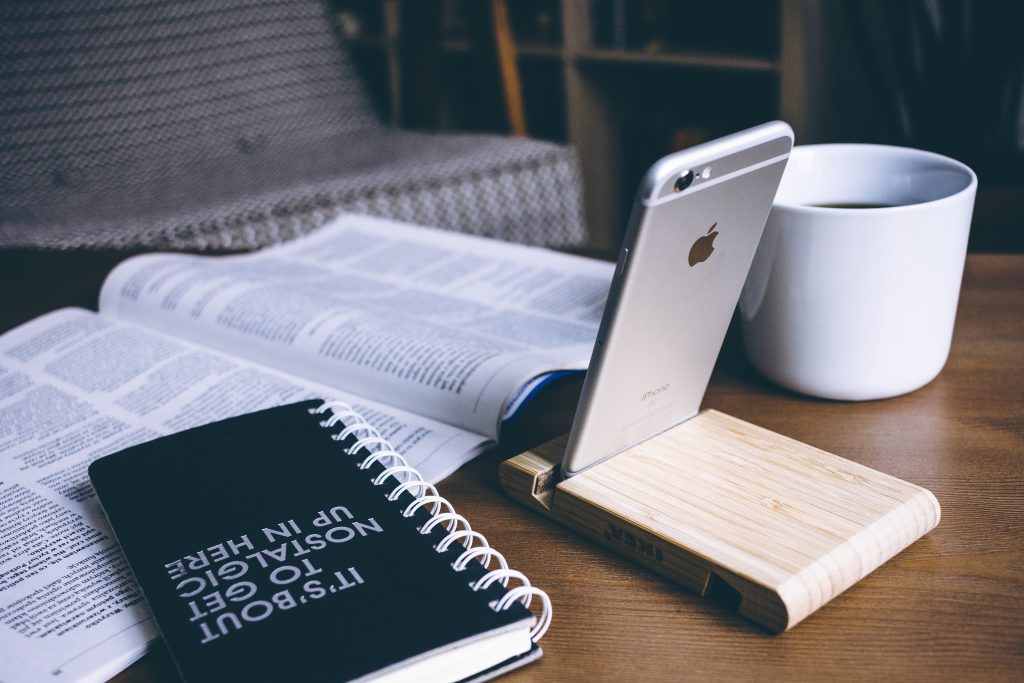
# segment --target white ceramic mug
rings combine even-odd
[[[863,400],[884,398],[910,392],[930,382],[944,366],[950,347],[977,184],[976,176],[966,165],[941,155],[913,149],[874,145],[842,144],[794,147],[739,303],[746,353],[755,367],[773,382],[799,392],[830,399]],[[885,208],[829,208],[837,205],[881,205]]]

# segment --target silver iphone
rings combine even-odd
[[[664,157],[649,169],[639,188],[566,449],[561,473],[570,477],[694,416],[698,411],[791,150],[794,133],[786,123],[772,122]]]

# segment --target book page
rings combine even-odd
[[[302,239],[253,254],[225,257],[155,254],[132,258],[116,268],[102,287],[100,311],[181,336],[416,413],[496,439],[504,409],[520,387],[539,374],[561,369],[584,369],[588,363],[614,268],[611,264],[535,248],[359,216],[345,216]]]
[[[140,656],[156,633],[141,596],[110,533],[86,474],[93,459],[163,435],[251,411],[315,397],[328,397],[348,401],[365,415],[426,478],[436,481],[479,453],[486,444],[481,437],[158,333],[79,309],[63,309],[42,317],[0,336],[0,653],[0,679],[6,683],[46,680],[104,680]]]

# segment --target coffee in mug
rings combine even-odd
[[[773,382],[801,393],[838,400],[880,399],[910,392],[930,382],[944,366],[950,347],[977,184],[976,176],[966,165],[941,155],[914,149],[875,145],[843,144],[794,147],[739,303],[745,350],[755,368]]]

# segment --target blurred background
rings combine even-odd
[[[585,213],[594,247],[610,247],[620,240],[637,182],[650,163],[665,154],[772,118],[783,118],[795,129],[798,143],[869,142],[912,146],[951,155],[975,168],[980,181],[970,248],[975,251],[1024,251],[1024,4],[962,0],[715,0],[506,0],[333,0],[334,16],[379,113],[390,123],[411,129],[512,133],[574,145],[581,159],[585,192]]]

